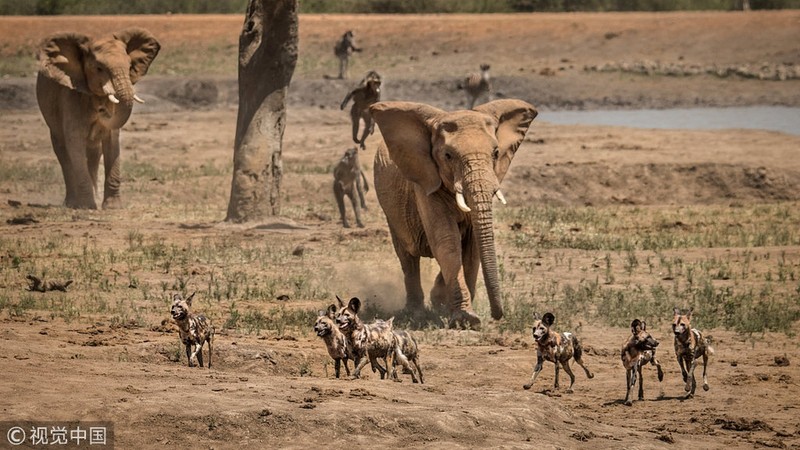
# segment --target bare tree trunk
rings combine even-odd
[[[280,190],[282,174],[281,150],[286,118],[286,97],[297,59],[298,47],[298,29],[297,0],[249,0],[247,11],[239,42],[239,104],[234,153],[234,169],[231,192],[226,221],[241,222],[257,220],[280,213]]]

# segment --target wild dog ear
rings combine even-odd
[[[348,308],[352,310],[357,315],[359,311],[361,306],[361,300],[356,297],[352,297],[354,298],[351,298],[348,304]]]
[[[173,304],[178,303],[184,299],[180,293],[176,293],[174,294],[173,295]]]
[[[197,292],[193,292],[190,296],[185,299],[187,305],[191,306],[192,304],[192,300],[196,293]]]
[[[631,330],[633,334],[637,334],[640,330],[642,325],[642,322],[638,319],[634,319],[631,323]]]
[[[323,310],[318,310],[318,315],[319,317],[326,316],[327,314],[327,312]]]
[[[693,307],[690,307],[689,311],[687,312],[686,316],[688,320],[691,320],[693,311]]]
[[[394,316],[392,317],[385,322],[391,327],[393,326]]]
[[[681,315],[681,311],[680,308],[676,307],[674,307],[673,312],[674,312],[674,316],[679,316]]]
[[[338,302],[340,307],[344,307],[345,305],[343,300],[337,295],[336,294],[336,298]]]
[[[549,313],[544,314],[542,321],[545,325],[549,327],[552,326],[555,320],[555,316],[551,313],[547,312]]]
[[[324,313],[320,315],[327,315],[329,318],[334,319],[338,308],[337,308],[335,304],[331,304]]]
[[[642,331],[646,331],[646,323],[645,321],[641,321],[641,329]]]
[[[540,317],[538,312],[535,312],[533,316],[533,319],[536,321],[540,320]]]

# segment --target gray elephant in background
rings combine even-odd
[[[487,103],[470,110],[448,112],[423,104],[403,102],[384,102],[373,105],[370,109],[384,139],[376,154],[374,168],[374,184],[379,202],[386,215],[394,247],[404,273],[407,307],[412,313],[424,309],[424,297],[420,280],[420,257],[434,257],[441,269],[431,292],[431,302],[434,308],[449,314],[450,326],[480,328],[480,320],[472,308],[479,266],[482,267],[493,319],[502,319],[503,312],[493,230],[492,201],[494,197],[506,203],[499,187],[520,144],[537,112],[533,106],[523,101],[506,99]]]
[[[36,87],[38,104],[50,131],[52,145],[61,167],[66,187],[65,203],[66,207],[97,209],[95,195],[100,157],[104,160],[105,174],[103,208],[121,208],[120,191],[119,130],[127,121],[132,111],[134,101],[143,102],[135,93],[133,86],[145,75],[160,49],[160,44],[148,31],[138,28],[130,28],[99,39],[93,39],[83,34],[71,33],[56,34],[45,39],[37,54],[40,64]]]

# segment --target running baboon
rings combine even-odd
[[[374,132],[374,122],[369,111],[371,105],[380,101],[382,80],[380,74],[373,70],[368,72],[362,80],[358,87],[349,92],[339,106],[342,111],[352,98],[353,104],[350,111],[352,126],[352,137],[354,142],[359,145],[361,149],[365,149],[365,143],[366,137]],[[358,137],[359,126],[362,119],[364,122],[364,127],[360,140]]]

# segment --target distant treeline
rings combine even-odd
[[[741,10],[745,1],[751,9],[800,9],[800,0],[299,0],[301,13],[484,13],[586,11],[659,11],[682,10]],[[120,14],[154,14],[177,13],[192,14],[215,13],[244,13],[248,0],[29,0],[0,0],[0,15],[65,15]]]

